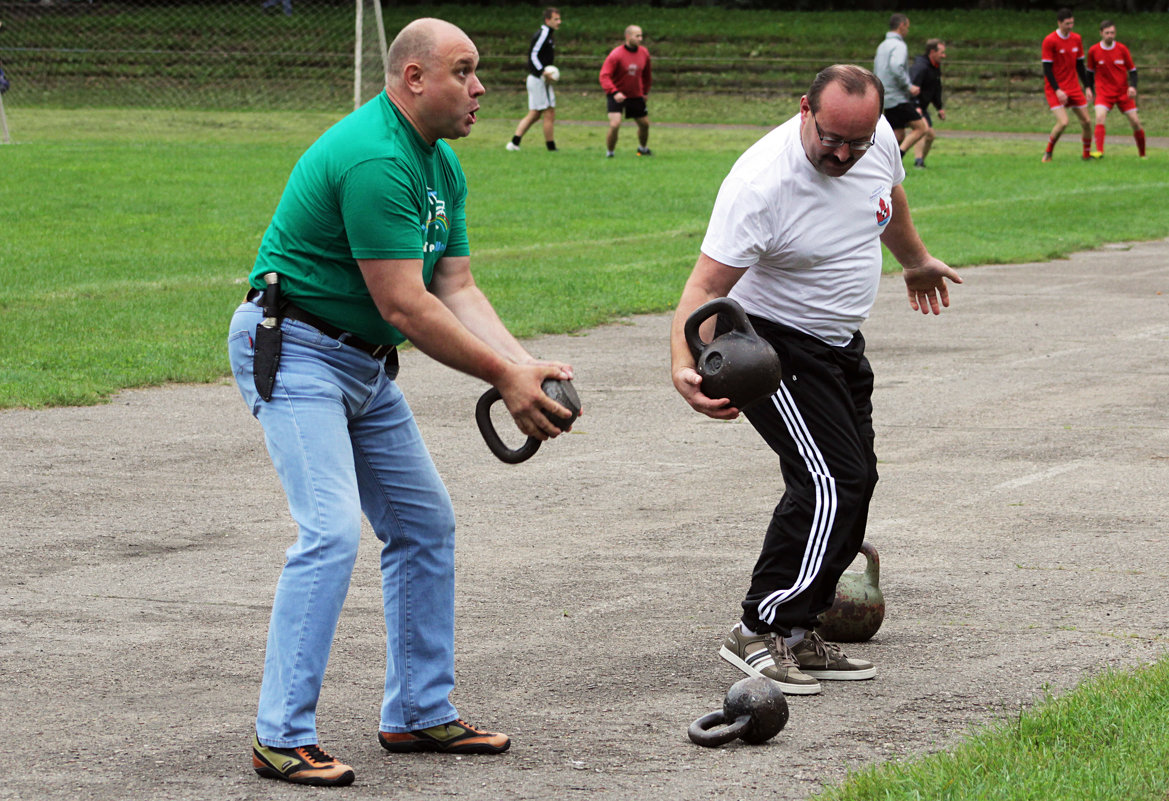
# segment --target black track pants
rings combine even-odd
[[[792,627],[814,628],[816,616],[831,606],[839,577],[855,558],[864,539],[870,499],[878,479],[872,421],[873,374],[864,353],[864,340],[859,331],[847,346],[836,347],[784,326],[751,316],[756,331],[776,348],[783,368],[783,381],[777,393],[746,408],[744,414],[778,456],[786,491],[774,510],[744,604],[743,622],[755,632],[774,631],[788,636]]]

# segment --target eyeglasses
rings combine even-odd
[[[822,145],[833,150],[839,149],[842,145],[847,145],[852,152],[863,153],[875,145],[875,139],[876,135],[875,130],[870,140],[862,140],[848,141],[835,137],[825,136],[816,119],[814,111],[810,111],[815,127],[818,138]]]

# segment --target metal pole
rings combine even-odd
[[[384,25],[383,14],[381,0],[373,0],[374,11],[376,20],[379,44],[383,66],[383,72],[388,74],[388,47]]]
[[[2,95],[0,95],[0,131],[2,131],[3,143],[7,144],[11,143],[7,121],[2,99]]]
[[[355,0],[355,39],[354,62],[354,111],[361,106],[362,63],[363,37],[363,0]]]

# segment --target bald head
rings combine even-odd
[[[452,139],[466,136],[475,122],[480,105],[477,99],[486,91],[477,75],[479,54],[470,38],[456,26],[438,19],[424,18],[410,23],[400,31],[387,51],[386,95],[402,115],[406,117],[424,140],[432,144],[441,138]]]
[[[469,39],[461,29],[451,23],[434,18],[421,18],[410,23],[402,28],[389,47],[387,55],[388,66],[387,85],[397,87],[402,85],[404,71],[409,64],[416,64],[425,69],[432,67],[441,42],[453,38]]]
[[[625,44],[631,48],[635,48],[641,44],[643,37],[642,29],[636,25],[628,25],[624,32]]]

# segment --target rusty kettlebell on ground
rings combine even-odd
[[[688,729],[688,735],[693,743],[706,747],[716,747],[738,738],[750,744],[760,744],[772,738],[785,727],[789,714],[788,704],[777,684],[766,677],[757,676],[742,679],[733,684],[726,694],[722,710],[709,713],[694,721]],[[728,724],[722,729],[713,728],[724,724]]]
[[[696,370],[702,378],[701,390],[705,396],[716,399],[726,397],[736,409],[773,394],[779,387],[782,373],[779,357],[771,345],[758,336],[741,306],[728,296],[709,301],[697,309],[687,318],[684,328],[686,341],[696,361]],[[709,344],[703,341],[699,333],[700,327],[709,317],[725,312],[731,319],[733,330],[715,338]]]
[[[876,550],[870,543],[864,542],[859,550],[868,560],[864,572],[847,570],[843,573],[837,585],[835,599],[831,608],[820,615],[820,623],[815,631],[826,640],[840,642],[859,642],[871,639],[881,626],[885,612],[885,601],[879,585],[879,558]]]
[[[495,387],[491,387],[479,398],[476,408],[476,421],[480,431],[489,449],[501,460],[509,464],[517,464],[526,460],[536,453],[541,444],[541,440],[529,436],[524,444],[513,450],[506,446],[495,429],[490,416],[490,407],[501,398],[501,393]],[[569,410],[569,417],[546,414],[547,418],[563,431],[568,431],[579,415],[582,407],[578,396],[570,380],[546,379],[542,383],[543,392],[552,399]]]

